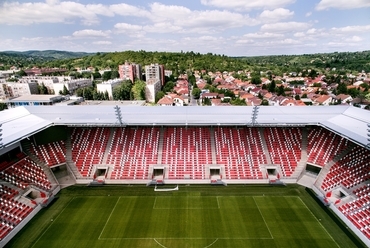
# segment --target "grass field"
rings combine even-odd
[[[346,235],[341,230],[302,187],[296,186],[281,187],[257,186],[234,186],[222,187],[200,186],[180,186],[179,191],[163,192],[154,192],[153,189],[140,186],[109,186],[96,188],[80,187],[72,187],[62,191],[58,200],[54,204],[40,212],[7,246],[11,247],[165,247],[287,247],[358,247],[354,242]]]

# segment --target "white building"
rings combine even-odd
[[[145,92],[146,100],[149,102],[155,102],[155,97],[156,93],[160,91],[161,89],[161,82],[158,80],[150,79],[152,80],[146,80],[146,87]]]
[[[97,92],[105,93],[107,90],[110,99],[114,98],[113,97],[113,91],[116,87],[121,85],[122,84],[124,80],[120,79],[114,79],[106,81],[105,81],[99,84],[97,84]]]
[[[64,85],[70,93],[72,93],[76,90],[80,88],[87,87],[92,85],[92,80],[90,79],[82,78],[80,79],[75,79],[60,81],[58,83],[54,83],[53,86],[55,94],[59,94],[60,91],[63,91]]]
[[[4,99],[17,97],[25,95],[38,94],[38,86],[36,82],[3,82],[1,83],[0,84],[0,99]]]

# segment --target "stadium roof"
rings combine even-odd
[[[201,107],[154,107],[129,105],[119,107],[121,113],[123,125],[132,126],[163,126],[167,125],[210,126],[222,126],[229,125],[252,126],[252,117],[255,109],[257,111],[256,120],[253,124],[257,126],[284,126],[307,125],[320,125],[363,146],[368,145],[367,136],[367,125],[370,121],[370,112],[365,110],[349,106],[326,106],[292,107],[266,106],[256,108],[243,106]],[[19,107],[0,112],[0,120],[2,132],[2,145],[8,146],[53,125],[84,126],[121,126],[113,106],[88,106],[33,106]]]

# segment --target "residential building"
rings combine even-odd
[[[135,80],[141,80],[141,65],[137,64],[133,64],[126,62],[124,63],[126,64],[119,65],[118,71],[120,76],[120,79],[125,80],[130,80],[134,83]]]
[[[152,64],[150,65],[146,65],[145,67],[145,70],[146,82],[160,81],[160,83],[162,86],[166,83],[165,82],[164,65]]]
[[[4,82],[0,84],[0,99],[4,99],[17,97],[25,95],[38,94],[38,84],[35,82]]]
[[[113,90],[117,87],[121,85],[124,80],[120,79],[110,79],[112,80],[105,81],[99,84],[97,84],[97,92],[99,92],[103,93],[108,92],[109,98],[112,99],[113,99]]]

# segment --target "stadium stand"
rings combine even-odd
[[[163,139],[162,164],[166,164],[169,165],[169,179],[182,179],[186,178],[191,179],[205,179],[205,165],[212,163],[210,129],[209,128],[201,127],[166,127],[164,131]]]
[[[112,141],[109,148],[107,164],[113,164],[114,166],[110,179],[128,179],[132,180],[137,179],[148,179],[149,165],[157,163],[158,155],[159,132],[159,128],[139,127],[137,128],[116,128],[113,133]]]
[[[31,185],[32,185],[44,190],[50,190],[52,187],[51,183],[48,179],[43,169],[28,157],[26,157],[13,164],[4,170],[0,172],[0,179],[10,183],[19,188],[24,189]]]
[[[302,134],[300,128],[293,127],[289,128],[284,128],[270,127],[264,129],[264,135],[272,162],[275,164],[280,165],[283,177],[290,177],[294,172],[297,165],[301,158]]]
[[[260,134],[257,128],[246,128],[224,127],[215,128],[215,138],[216,160],[217,164],[225,164],[225,169],[226,179],[262,179],[263,177],[260,166],[267,163],[266,157],[264,153]]]
[[[333,159],[335,155],[341,153],[348,145],[349,141],[346,139],[328,130],[321,127],[313,127],[308,134],[308,140],[307,151],[308,157],[307,162],[323,167],[327,163]]]
[[[365,181],[370,179],[370,166],[369,168],[370,155],[369,150],[359,146],[355,146],[351,151],[333,165],[330,169],[323,181],[321,187],[324,191],[328,191],[340,185],[342,185],[348,189],[349,189]]]
[[[43,162],[49,166],[53,166],[67,162],[66,161],[66,148],[65,143],[62,139],[61,141],[58,141],[45,144],[41,145],[35,145],[31,143],[30,151],[34,154]]]
[[[93,164],[101,164],[102,162],[105,151],[107,145],[110,132],[110,128],[74,128],[71,135],[72,147],[72,158],[75,163],[77,168],[83,177],[87,177],[91,176]]]

